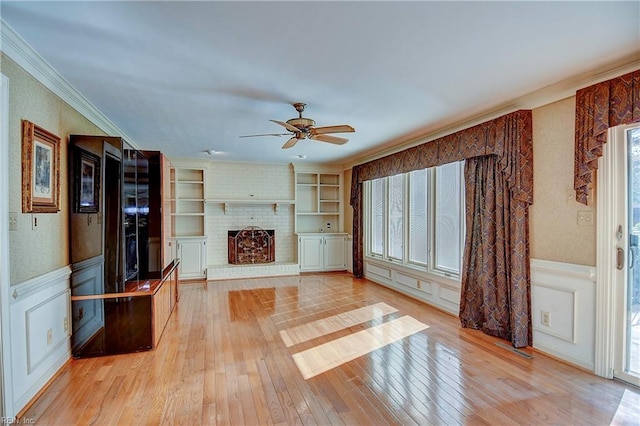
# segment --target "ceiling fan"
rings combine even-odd
[[[286,133],[277,133],[250,135],[240,136],[241,138],[267,136],[283,136],[288,135],[292,137],[282,146],[282,149],[287,149],[293,147],[298,141],[306,138],[319,141],[340,145],[347,143],[348,139],[340,137],[329,135],[329,133],[338,133],[355,132],[355,129],[349,125],[337,125],[331,126],[315,127],[315,121],[309,118],[301,117],[306,105],[305,103],[294,103],[293,106],[299,114],[298,117],[290,119],[285,122],[274,120],[269,120],[282,126],[290,132]]]

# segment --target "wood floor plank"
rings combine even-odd
[[[314,424],[380,425],[431,424],[440,425],[463,424],[485,425],[508,424],[638,424],[640,391],[628,385],[600,378],[528,348],[524,350],[534,356],[529,360],[495,344],[501,341],[474,330],[461,329],[457,318],[368,281],[342,273],[222,281],[179,286],[181,298],[162,335],[158,348],[149,352],[70,361],[23,415],[40,425],[129,424],[236,424],[257,425]],[[351,336],[376,330],[404,316],[430,327],[412,334],[399,336],[378,347],[306,380],[294,361],[295,354],[338,342],[349,342],[335,349],[340,357],[364,344]],[[332,322],[342,314],[382,303],[393,307],[397,312],[342,324]],[[283,330],[291,332],[289,348],[280,335]]]

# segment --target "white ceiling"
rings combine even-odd
[[[15,2],[1,0],[2,18],[61,74],[141,148],[162,150],[171,157],[205,158],[204,150],[217,149],[216,161],[298,162],[297,154],[314,163],[350,161],[420,129],[437,129],[491,110],[521,96],[560,81],[640,53],[640,1],[604,2],[259,2]],[[296,116],[292,102],[307,102],[306,116],[315,119],[317,125],[352,124],[357,133],[337,135],[349,137],[350,143],[340,146],[305,140],[288,150],[279,149],[288,137],[238,138],[241,134],[278,133],[284,130],[268,119],[285,120]]]

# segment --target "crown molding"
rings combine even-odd
[[[578,90],[640,69],[640,52],[618,61],[580,74],[550,85],[502,104],[492,109],[456,122],[439,123],[413,131],[397,138],[391,140],[381,148],[373,149],[347,159],[343,164],[343,169],[347,170],[356,165],[384,157],[401,151],[477,125],[515,111],[523,109],[533,109],[574,96]]]
[[[0,18],[0,51],[14,61],[29,74],[108,135],[123,137],[132,147],[138,148],[137,144],[121,130],[63,77],[32,47],[8,24]]]

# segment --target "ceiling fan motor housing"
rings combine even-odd
[[[298,117],[300,118],[294,118],[287,120],[287,124],[291,125],[301,130],[307,131],[309,128],[315,126],[315,121],[311,119],[302,117]]]

